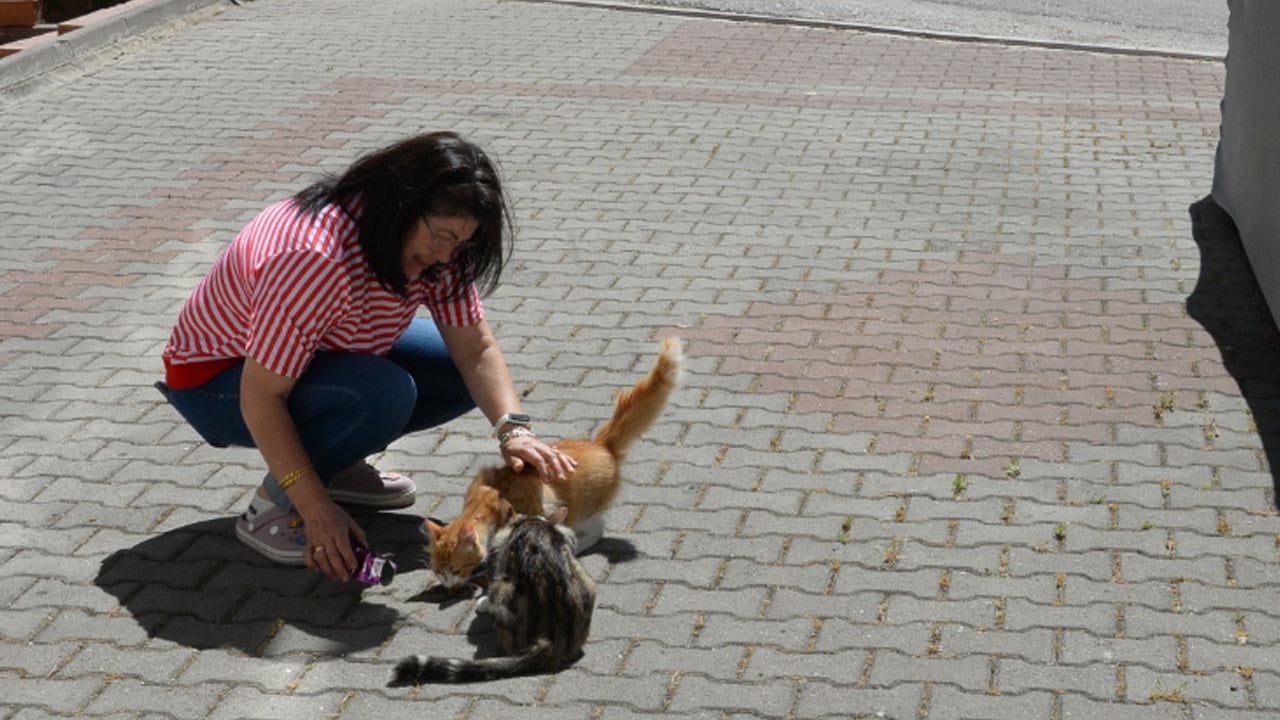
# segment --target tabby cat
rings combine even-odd
[[[670,337],[661,343],[657,362],[644,379],[618,396],[612,416],[593,440],[566,439],[554,445],[579,462],[575,472],[563,480],[542,483],[532,465],[517,473],[505,466],[482,470],[469,486],[460,516],[444,527],[430,519],[424,521],[430,537],[432,570],[446,588],[456,589],[464,585],[486,558],[488,537],[500,515],[500,501],[507,500],[519,514],[545,516],[557,507],[567,510],[566,524],[577,533],[579,552],[596,542],[603,531],[603,514],[616,495],[621,485],[620,465],[628,448],[658,418],[679,381],[683,356],[680,340]]]
[[[503,526],[495,533],[492,544],[491,577],[487,601],[476,610],[491,615],[502,657],[471,660],[416,655],[403,658],[395,667],[391,685],[431,682],[475,682],[560,670],[581,656],[588,635],[596,596],[595,583],[574,556],[576,538],[570,529],[562,525],[567,510],[559,508],[550,519],[512,514],[510,503],[500,503]]]

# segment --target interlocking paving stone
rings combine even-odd
[[[995,683],[1000,691],[1015,694],[1038,690],[1078,693],[1102,699],[1115,695],[1116,673],[1111,663],[1099,663],[1087,666],[1073,666],[1031,663],[1015,658],[999,660]]]
[[[660,620],[652,617],[627,613],[621,613],[607,607],[597,606],[593,614],[591,637],[595,641],[610,639],[623,639],[641,641],[653,641],[666,646],[683,646],[694,636],[695,628],[700,625],[700,615],[696,613],[664,616]]]
[[[59,669],[58,676],[64,678],[75,678],[87,675],[108,673],[113,677],[127,677],[136,679],[147,685],[164,685],[173,680],[195,656],[194,652],[186,648],[174,648],[162,650],[151,650],[123,649],[101,644],[88,644],[67,664]]]
[[[282,720],[299,717],[333,716],[337,713],[344,698],[345,692],[335,692],[318,695],[291,695],[262,692],[254,687],[238,686],[220,699],[206,717],[224,719],[243,717],[253,717],[265,720]]]
[[[888,689],[855,687],[846,685],[830,685],[816,680],[799,686],[799,699],[796,710],[798,717],[848,717],[869,718],[907,718],[916,716],[920,704],[921,686],[906,683],[902,683]]]
[[[706,611],[710,610],[742,618],[756,618],[768,594],[768,588],[746,588],[738,590],[706,590],[686,587],[675,584],[665,584],[652,613],[660,616],[695,611]]]
[[[663,708],[670,680],[670,673],[623,678],[588,674],[572,669],[560,673],[546,696],[546,703],[558,704],[589,702],[596,703],[616,703],[640,710],[657,711]]]
[[[148,636],[145,628],[141,623],[151,619],[98,614],[92,614],[77,608],[63,608],[38,632],[36,638],[36,642],[58,642],[66,640],[94,640],[114,643],[126,646],[136,646],[146,641]]]
[[[1160,698],[1171,692],[1179,692],[1189,703],[1208,703],[1225,708],[1245,708],[1251,704],[1239,674],[1235,672],[1222,672],[1201,674],[1157,673],[1141,667],[1131,667],[1126,674],[1127,686],[1127,697],[1132,701],[1141,702]]]
[[[988,686],[989,669],[986,662],[975,662],[970,659],[957,659],[915,657],[889,650],[877,651],[870,673],[870,682],[877,686],[884,686],[905,680],[913,682],[930,682],[949,685],[970,691],[982,691]]]
[[[692,675],[682,678],[670,705],[671,709],[677,712],[685,712],[698,709],[713,709],[750,711],[768,716],[784,716],[793,703],[794,690],[783,683],[754,684],[722,682]]]
[[[386,697],[379,693],[355,693],[342,706],[342,712],[338,717],[358,719],[375,717],[385,720],[414,720],[422,718],[426,711],[444,717],[458,717],[467,707],[472,706],[472,717],[477,717],[476,713],[483,706],[488,714],[490,708],[496,707],[511,712],[511,706],[497,701],[481,701],[472,705],[470,700],[464,697],[445,698],[434,700],[429,703],[414,703]],[[484,717],[502,717],[502,715],[485,714]],[[587,715],[577,715],[581,718]]]
[[[778,588],[764,616],[771,619],[790,619],[798,617],[808,618],[813,616],[846,618],[852,621],[874,622],[884,599],[883,594],[870,592],[851,595],[815,595],[795,591],[785,588]]]
[[[1252,681],[1260,706],[1273,710],[1280,709],[1280,697],[1277,693],[1280,689],[1280,675],[1270,672],[1261,672],[1253,674]]]
[[[38,678],[24,678],[5,672],[0,674],[0,687],[4,688],[6,703],[18,707],[30,705],[64,715],[74,714],[79,710],[105,686],[105,681],[101,678],[85,678],[73,680],[62,680]]]
[[[225,689],[222,685],[187,686],[177,693],[165,683],[152,684],[130,679],[111,680],[100,694],[84,709],[87,714],[95,715],[126,711],[155,713],[180,718],[201,718],[210,716],[210,711],[224,693]]]
[[[15,609],[44,608],[78,608],[106,613],[114,609],[117,605],[116,599],[96,588],[81,584],[66,583],[56,579],[36,581],[32,587],[12,604]]]
[[[0,670],[15,671],[26,677],[48,677],[80,649],[76,643],[54,644],[37,644],[12,642],[17,639],[5,632],[4,637],[11,642],[0,643]]]
[[[56,610],[37,608],[18,610],[12,607],[0,617],[0,635],[9,640],[16,641],[27,639],[46,624],[51,618],[57,614]]]
[[[624,675],[669,674],[696,667],[697,672],[719,680],[737,680],[743,655],[743,647],[728,645],[706,648],[688,648],[674,647],[642,640],[628,655]]]
[[[1210,191],[1223,77],[1220,63],[901,37],[852,31],[530,3],[278,1],[217,7],[107,56],[80,59],[18,96],[0,89],[6,132],[0,143],[0,543],[0,717],[339,717],[772,718],[1250,718],[1277,714],[1279,616],[1273,611],[1280,530],[1267,443],[1275,444],[1275,327],[1221,213],[1194,202]],[[558,674],[461,687],[384,688],[391,664],[410,651],[471,657],[484,642],[470,602],[429,602],[420,560],[389,588],[353,593],[298,569],[275,568],[235,542],[231,522],[264,472],[256,451],[209,449],[151,389],[173,315],[216,254],[260,207],[406,132],[457,127],[500,158],[519,227],[512,265],[486,306],[528,407],[548,436],[591,434],[619,389],[649,366],[657,337],[687,337],[687,383],[629,458],[606,544],[583,559],[601,586],[592,637],[577,665]],[[416,516],[456,514],[471,474],[497,461],[486,422],[473,413],[444,429],[400,440],[374,461],[413,474],[421,490],[415,506],[369,526],[409,552]],[[422,43],[424,25],[452,42]],[[1187,703],[1152,698],[1182,687]]]
[[[874,625],[863,623],[851,623],[838,617],[824,620],[817,638],[815,651],[836,651],[848,648],[890,648],[909,654],[923,651],[928,646],[931,630],[923,624],[904,626]]]
[[[1021,658],[1030,662],[1047,663],[1053,661],[1055,643],[1053,630],[1041,628],[1015,631],[977,629],[957,624],[947,624],[942,626],[938,653],[944,657],[958,658],[980,656]]]
[[[583,704],[579,705],[570,704],[555,707],[540,705],[534,707],[515,705],[503,701],[491,699],[480,699],[470,707],[468,717],[480,720],[500,720],[511,717],[515,714],[535,713],[537,717],[552,720],[586,720],[593,717],[594,709],[592,705]],[[447,711],[448,706],[446,705],[441,709]],[[352,717],[363,717],[355,713]],[[432,706],[433,713],[436,706]]]
[[[1186,642],[1186,652],[1189,667],[1196,671],[1212,671],[1244,667],[1257,668],[1275,668],[1277,651],[1274,646],[1255,644],[1259,641],[1247,632],[1248,624],[1244,623],[1244,634],[1236,636],[1236,641],[1217,643],[1198,638],[1188,638]]]
[[[1173,637],[1156,637],[1141,639],[1110,637],[1098,637],[1081,631],[1067,631],[1063,635],[1061,657],[1062,662],[1071,665],[1077,665],[1089,662],[1144,665],[1157,670],[1176,670],[1181,662],[1178,643]]]
[[[717,613],[708,615],[697,639],[697,645],[705,647],[716,647],[726,645],[765,645],[798,651],[806,647],[814,633],[814,622],[807,618],[799,618],[786,621],[747,619]]]
[[[183,669],[174,683],[175,687],[190,684],[206,684],[216,682],[232,685],[249,685],[268,692],[282,693],[290,689],[289,685],[304,673],[307,663],[303,660],[288,661],[283,659],[263,659],[215,649],[205,649],[195,655],[190,664]]]
[[[1028,692],[1015,695],[986,693],[981,694],[966,692],[950,686],[939,685],[932,689],[929,706],[929,717],[933,719],[958,720],[965,718],[986,718],[990,720],[1005,719],[1014,720],[1033,717],[1051,717],[1053,710],[1053,694],[1041,692]]]
[[[1035,627],[1074,628],[1084,630],[1105,636],[1114,633],[1116,622],[1114,606],[1102,604],[1072,607],[1036,604],[1019,598],[1010,598],[1005,607],[1005,628],[1012,630],[1021,630]]]

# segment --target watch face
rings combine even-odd
[[[530,416],[526,414],[507,413],[498,419],[493,428],[495,435],[497,435],[505,425],[514,425],[530,430],[532,425]]]

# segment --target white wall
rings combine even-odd
[[[1230,10],[1226,86],[1213,188],[1213,199],[1232,216],[1251,264],[1274,318],[1280,319],[1280,0],[1227,0]]]

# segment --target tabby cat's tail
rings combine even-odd
[[[523,655],[487,658],[478,660],[432,657],[417,655],[407,656],[395,665],[391,686],[428,683],[457,683],[480,682],[514,677],[545,669],[553,647],[548,639],[536,641]]]
[[[679,383],[683,358],[682,342],[676,338],[667,338],[661,344],[658,359],[648,375],[633,387],[618,396],[612,417],[598,433],[595,440],[609,449],[615,458],[622,458],[631,444],[642,435],[659,416],[666,404],[671,393]]]

